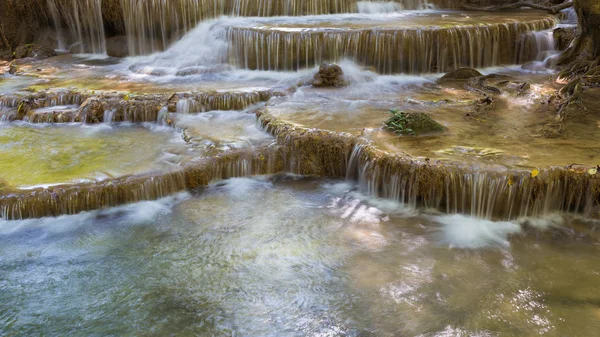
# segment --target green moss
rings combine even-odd
[[[408,113],[402,112],[394,109],[389,111],[391,115],[388,120],[384,122],[386,128],[399,136],[408,135],[420,135],[440,132],[444,130],[443,126],[438,123],[426,114],[420,112]]]

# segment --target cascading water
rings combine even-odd
[[[403,10],[421,10],[429,8],[429,4],[427,0],[403,0],[401,1],[358,1],[357,3],[358,13],[369,14],[375,14],[390,13],[397,12]]]
[[[554,67],[556,63],[559,52],[556,47],[554,36],[554,29],[548,29],[550,30],[536,31],[525,34],[522,37],[522,44],[521,48],[525,49],[529,48],[534,44],[536,53],[534,60],[532,61],[539,63],[541,68],[545,69]],[[527,45],[531,46],[527,47]]]
[[[353,12],[355,3],[353,0],[233,0],[178,0],[174,1],[152,0],[120,0],[124,17],[130,55],[139,55],[148,54],[165,48],[182,35],[195,27],[204,20],[224,15],[241,16],[265,16],[323,14]]]
[[[578,20],[578,16],[577,13],[574,8],[571,7],[566,9],[561,12],[563,16],[563,23],[568,24],[577,24]]]
[[[554,19],[548,18],[528,22],[448,27],[450,28],[417,29],[409,27],[385,28],[339,28],[332,24],[332,28],[322,29],[304,29],[306,23],[300,23],[299,29],[287,29],[288,23],[266,29],[261,26],[262,22],[250,27],[233,26],[227,30],[227,39],[231,44],[229,59],[240,67],[250,69],[287,71],[313,67],[326,61],[337,61],[347,58],[359,64],[375,68],[380,74],[402,73],[415,74],[447,71],[461,67],[481,68],[507,64],[519,64],[535,59],[537,52],[535,45],[524,48],[515,42],[525,33],[552,28],[556,23]],[[404,15],[396,19],[401,23]],[[320,23],[315,19],[315,26]]]
[[[388,13],[392,13],[397,12],[403,10],[403,7],[399,3],[393,2],[381,2],[361,1],[357,3],[358,7],[358,12],[364,14],[373,14]]]
[[[146,0],[120,0],[124,19],[129,51],[129,55],[143,55],[165,49],[173,42],[205,20],[225,15],[248,17],[290,16],[332,14],[357,12],[370,14],[395,12],[401,10],[420,10],[429,8],[428,0],[366,1],[344,0],[256,0],[184,0],[168,1]]]
[[[75,39],[75,51],[81,53],[106,54],[106,41],[104,25],[102,13],[102,0],[85,0],[81,1],[77,0],[68,1],[60,0],[46,0],[55,27],[57,27],[58,33],[59,49],[66,49],[65,37],[60,32],[59,27],[66,25],[69,29],[71,39]]]

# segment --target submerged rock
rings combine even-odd
[[[324,63],[319,67],[319,72],[315,74],[313,80],[312,85],[316,87],[340,87],[348,85],[348,82],[345,80],[343,71],[341,67],[335,64],[331,63]]]
[[[440,79],[439,78],[438,83],[441,83],[455,81],[464,81],[474,77],[479,77],[483,75],[480,72],[474,69],[470,68],[460,68],[450,72],[446,74]]]
[[[491,94],[500,95],[505,91],[518,96],[526,94],[530,92],[531,86],[529,82],[520,82],[508,76],[496,74],[490,74],[490,75],[475,77],[468,79],[467,86],[470,90],[481,92],[485,94]]]
[[[106,39],[106,52],[108,56],[120,58],[129,57],[129,52],[128,41],[126,36],[117,36]]]
[[[420,112],[407,113],[405,112],[400,112],[396,110],[391,111],[391,116],[385,123],[387,129],[398,135],[421,135],[434,133],[443,131],[444,127],[440,124],[424,113]]]

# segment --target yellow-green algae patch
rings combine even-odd
[[[21,187],[67,183],[85,180],[94,180],[157,169],[162,166],[157,162],[165,149],[165,145],[177,136],[172,130],[163,130],[151,131],[142,127],[119,127],[67,125],[49,127],[11,124],[0,124],[0,177],[12,186]]]

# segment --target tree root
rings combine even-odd
[[[557,14],[563,10],[569,8],[573,6],[573,1],[569,1],[564,3],[552,6],[548,6],[536,4],[530,1],[521,0],[514,3],[498,6],[480,7],[463,4],[460,6],[464,9],[468,10],[491,11],[497,11],[514,9],[518,9],[524,7],[541,10],[545,11],[551,14]]]
[[[600,58],[593,61],[578,61],[573,63],[570,67],[559,74],[557,78],[565,78],[570,80],[557,94],[559,102],[558,107],[558,113],[555,120],[544,126],[540,134],[547,138],[555,138],[564,136],[566,132],[565,125],[565,121],[581,113],[586,113],[587,109],[582,103],[581,95],[586,88],[595,87],[600,87]]]

